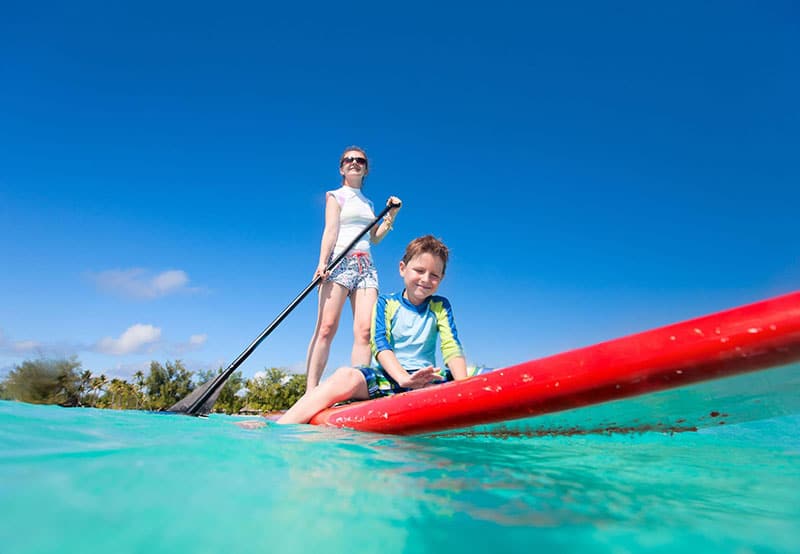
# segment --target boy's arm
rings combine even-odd
[[[466,360],[464,356],[458,356],[453,358],[448,361],[447,365],[456,381],[465,379],[468,377],[467,372]]]
[[[440,345],[444,362],[450,370],[455,380],[462,380],[467,378],[467,374],[466,361],[461,343],[459,339],[453,314],[452,307],[447,299],[442,297],[436,303],[431,305],[437,318],[437,325],[440,338]]]

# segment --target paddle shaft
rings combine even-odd
[[[261,333],[225,370],[214,378],[209,387],[184,411],[191,415],[195,415],[204,404],[227,380],[261,343],[296,307],[322,280],[322,276],[317,276]],[[398,204],[389,204],[377,215],[375,219],[358,234],[345,249],[330,262],[326,268],[327,273],[338,265],[347,254],[391,209],[401,206]]]

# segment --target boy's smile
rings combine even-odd
[[[404,296],[415,306],[421,304],[437,291],[444,274],[444,264],[441,258],[426,252],[414,257],[406,264],[400,261],[400,274],[404,280],[405,288]]]

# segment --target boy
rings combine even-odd
[[[379,296],[372,318],[370,342],[378,367],[340,368],[327,380],[317,387],[309,391],[276,422],[280,424],[306,423],[318,412],[339,402],[381,397],[454,379],[461,380],[467,377],[466,361],[458,338],[451,308],[448,300],[435,294],[444,275],[448,257],[448,248],[431,234],[413,240],[407,247],[398,269],[406,287],[401,293]],[[440,339],[443,359],[449,369],[443,372],[435,367],[436,338]]]

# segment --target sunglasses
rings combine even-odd
[[[340,163],[340,166],[347,164],[353,163],[357,163],[362,166],[367,166],[367,159],[363,157],[343,157]]]

